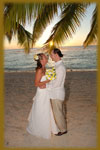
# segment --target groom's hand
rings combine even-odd
[[[39,88],[43,89],[46,88],[46,84],[39,87]]]

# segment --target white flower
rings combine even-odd
[[[39,57],[36,53],[34,56],[34,60],[39,60]]]
[[[47,65],[50,67],[53,67],[55,64],[54,60],[53,62],[52,60],[49,56],[48,63]]]

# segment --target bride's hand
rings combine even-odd
[[[42,89],[46,88],[46,84],[41,86],[38,88]]]
[[[48,82],[52,81],[48,79],[47,82]]]

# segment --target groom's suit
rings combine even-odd
[[[63,110],[64,107],[62,106],[64,105],[65,93],[64,85],[66,74],[66,69],[61,59],[60,61],[59,61],[55,63],[56,75],[56,79],[51,81],[49,81],[51,82],[47,84],[47,88],[48,88],[50,92],[51,104],[54,115],[55,120],[58,127],[61,132],[65,132],[67,130],[67,126],[65,114]]]

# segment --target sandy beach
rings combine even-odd
[[[96,71],[73,71],[71,72],[67,72],[66,80],[65,84],[66,90],[66,99],[65,103],[66,109],[66,113],[67,123],[68,133],[59,137],[54,135],[52,137],[50,140],[42,139],[43,138],[38,138],[27,133],[26,128],[28,123],[27,119],[33,102],[32,98],[34,97],[36,90],[35,86],[34,85],[34,72],[6,72],[5,75],[5,93],[4,98],[5,114],[4,119],[5,117],[5,125],[4,134],[5,138],[4,141],[5,147],[51,147],[59,148],[61,147],[65,148],[80,147],[85,147],[83,148],[89,147],[93,147],[93,148],[97,146],[97,109],[96,90],[97,86],[96,81]]]

